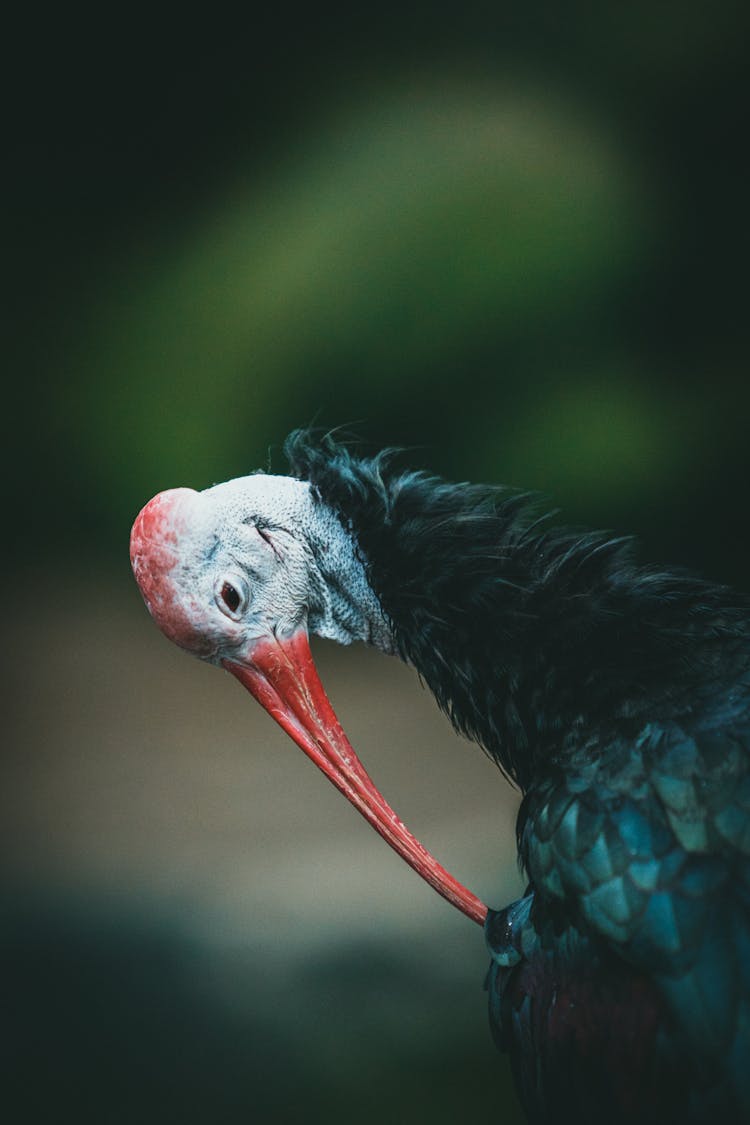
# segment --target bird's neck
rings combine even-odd
[[[392,630],[380,603],[367,578],[364,563],[356,543],[345,530],[339,517],[331,507],[320,502],[311,485],[305,483],[304,491],[299,498],[299,520],[301,535],[309,550],[309,588],[308,629],[314,634],[341,644],[349,644],[358,640],[375,646],[388,653],[395,651]]]
[[[397,474],[383,457],[360,461],[336,444],[311,446],[299,437],[288,445],[294,473],[311,481],[321,506],[334,511],[363,561],[365,578],[390,623],[389,644],[417,670],[458,729],[482,745],[524,790],[564,759],[566,747],[582,729],[593,735],[608,724],[635,730],[659,709],[672,714],[690,706],[699,684],[718,678],[733,646],[747,646],[747,610],[732,603],[723,589],[675,575],[655,573],[634,567],[626,544],[601,536],[548,528],[536,519],[525,498],[501,490],[450,484],[418,473]]]

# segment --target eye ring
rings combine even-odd
[[[217,606],[226,616],[233,620],[239,620],[244,612],[249,601],[249,593],[246,581],[238,574],[231,573],[220,576],[215,585],[214,595]]]

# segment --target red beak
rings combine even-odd
[[[288,638],[270,637],[256,643],[247,660],[241,663],[227,659],[221,662],[239,680],[396,852],[443,897],[477,923],[484,924],[487,906],[452,877],[411,834],[375,787],[348,740],[325,693],[313,662],[306,630],[301,628]]]

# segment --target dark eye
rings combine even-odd
[[[231,583],[225,581],[221,588],[220,595],[223,601],[232,613],[236,612],[241,602],[241,595]]]
[[[245,577],[230,572],[219,577],[214,587],[214,596],[218,607],[225,615],[234,620],[238,620],[245,610],[249,601],[249,591]]]

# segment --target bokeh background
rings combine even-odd
[[[638,533],[644,559],[674,561],[748,589],[747,74],[748,5],[724,0],[483,4],[433,4],[337,10],[313,6],[204,13],[30,11],[5,27],[4,439],[5,741],[3,756],[2,925],[5,1099],[18,1098],[23,1122],[462,1121],[479,1114],[519,1120],[504,1061],[493,1051],[485,1020],[483,935],[414,880],[234,683],[171,648],[150,624],[128,571],[127,536],[134,514],[155,491],[181,483],[199,488],[261,466],[284,471],[281,442],[291,427],[307,424],[353,428],[369,446],[404,445],[406,464],[539,490],[573,522]],[[323,678],[354,744],[400,815],[452,871],[495,906],[511,899],[521,885],[512,854],[515,796],[477,749],[454,737],[411,671],[374,653],[317,646]]]

